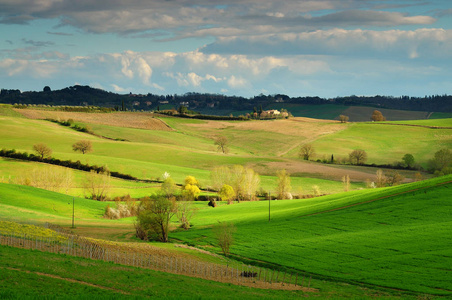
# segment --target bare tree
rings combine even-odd
[[[41,158],[42,159],[46,157],[48,157],[52,154],[52,150],[46,145],[42,143],[37,144],[33,145],[33,149]]]
[[[315,155],[315,150],[312,144],[304,144],[300,149],[299,153],[299,157],[303,158],[304,160],[308,160],[313,156]]]
[[[217,240],[218,244],[222,251],[225,256],[229,256],[228,255],[230,251],[230,248],[233,244],[234,240],[233,235],[235,233],[236,229],[234,225],[235,224],[224,222],[219,222],[218,224],[213,227],[214,234]]]
[[[349,117],[344,115],[340,115],[339,118],[340,122],[343,123],[347,123],[349,121]]]
[[[191,220],[196,213],[197,209],[193,207],[193,202],[189,201],[178,202],[177,210],[176,214],[178,219],[181,224],[181,227],[186,230],[188,230],[189,229],[191,224],[190,225]]]
[[[87,153],[92,151],[92,145],[91,141],[86,140],[82,140],[77,142],[72,145],[73,151],[77,152],[81,152],[83,154]]]
[[[379,169],[376,172],[376,187],[384,187],[386,184],[386,177],[383,172],[383,170]]]
[[[280,199],[292,199],[291,189],[291,185],[290,174],[285,171],[287,170],[280,170],[276,172],[277,178],[277,197]]]
[[[108,196],[108,193],[110,189],[110,174],[108,171],[103,173],[98,173],[92,170],[88,173],[84,182],[84,187],[85,197],[96,200],[103,201],[107,200]]]
[[[365,163],[367,159],[367,152],[361,149],[357,149],[349,153],[349,158],[351,163],[353,164],[360,165]]]
[[[386,180],[386,184],[389,186],[395,186],[401,184],[405,177],[396,171],[394,170],[391,171],[385,174]]]
[[[217,147],[217,151],[221,152],[225,154],[229,152],[228,143],[228,142],[227,138],[223,136],[220,136],[216,138],[214,143]]]
[[[344,176],[342,177],[342,181],[344,186],[344,191],[348,192],[350,189],[350,179],[349,175]]]

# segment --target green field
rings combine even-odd
[[[191,231],[174,233],[173,237],[203,246],[215,244],[209,227],[219,221],[233,222],[237,228],[236,244],[231,251],[235,255],[261,262],[266,262],[282,267],[288,267],[316,274],[321,278],[331,278],[336,280],[354,283],[362,283],[421,293],[452,295],[452,283],[449,279],[451,272],[452,254],[450,247],[452,240],[450,233],[452,201],[450,194],[452,175],[433,180],[405,185],[393,188],[359,191],[306,200],[271,201],[271,222],[268,221],[268,202],[248,203],[200,211],[193,222],[194,226]],[[348,207],[340,210],[333,209]]]
[[[176,248],[174,243],[185,243],[219,254],[211,227],[221,221],[233,222],[237,228],[230,263],[235,265],[240,260],[278,270],[290,270],[313,275],[313,287],[319,291],[311,295],[323,298],[365,298],[373,296],[403,298],[429,296],[452,297],[451,267],[452,259],[450,229],[452,225],[451,175],[387,188],[367,189],[365,181],[375,177],[376,168],[304,162],[298,157],[299,146],[311,142],[316,150],[315,159],[347,157],[352,150],[362,148],[368,153],[368,164],[386,164],[400,161],[405,153],[411,153],[418,164],[425,167],[435,152],[442,148],[452,148],[452,119],[436,119],[374,123],[370,122],[341,124],[335,121],[321,121],[303,118],[266,121],[209,121],[161,117],[173,131],[148,130],[77,122],[81,126],[89,126],[96,135],[85,134],[48,121],[27,119],[9,107],[0,106],[0,148],[32,153],[34,144],[45,143],[53,150],[52,157],[101,166],[142,179],[161,179],[166,171],[180,184],[188,174],[195,176],[204,188],[211,186],[210,174],[213,167],[239,165],[255,168],[260,174],[260,188],[274,195],[276,188],[276,170],[290,168],[292,194],[311,195],[316,185],[325,196],[305,199],[244,202],[227,205],[222,201],[217,208],[208,207],[206,202],[197,201],[193,204],[198,210],[188,231],[178,229],[180,224],[173,218],[170,244],[151,243],[160,248],[220,263],[225,261],[196,251]],[[108,298],[154,296],[161,298],[260,298],[296,298],[304,296],[303,292],[267,291],[205,281],[197,279],[49,254],[0,247],[0,297],[28,297],[32,290],[40,291],[49,290],[48,296],[67,296],[71,293]],[[40,163],[0,157],[0,220],[37,223],[51,222],[69,229],[71,225],[74,199],[75,225],[74,234],[136,244],[145,244],[135,237],[134,218],[111,220],[103,218],[105,206],[114,202],[99,202],[84,198],[83,183],[86,179],[86,172]],[[50,169],[69,172],[73,179],[72,185],[54,192],[15,184],[22,178]],[[136,198],[151,195],[161,187],[157,184],[111,178],[110,198],[129,194]],[[93,152],[84,155],[72,151],[71,144],[83,139],[93,142]],[[219,135],[228,137],[230,153],[218,153],[213,140]],[[349,193],[345,192],[341,177],[349,173],[353,176]],[[339,111],[317,109],[326,117]],[[403,171],[410,182],[416,171]],[[174,291],[174,284],[189,295]],[[75,273],[67,276],[67,268],[74,268]],[[14,286],[14,282],[22,282],[22,287]],[[269,204],[272,215],[269,223]],[[12,259],[19,255],[23,260]],[[102,279],[103,272],[110,274]],[[433,176],[424,172],[423,177]]]
[[[40,252],[0,246],[0,299],[35,299],[39,298],[54,299],[70,298],[81,299],[136,299],[147,298],[170,299],[235,299],[245,297],[249,299],[294,299],[304,295],[303,291],[289,291],[267,290],[233,285],[144,269],[124,266],[98,261]]]

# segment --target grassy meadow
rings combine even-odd
[[[450,279],[452,255],[450,248],[452,241],[450,234],[452,200],[450,194],[452,176],[388,188],[358,191],[327,196],[319,198],[287,201],[271,201],[271,222],[268,221],[269,202],[247,203],[200,211],[194,220],[192,230],[174,233],[172,237],[200,245],[209,247],[216,244],[210,227],[219,221],[233,222],[237,229],[235,237],[236,241],[232,251],[233,255],[246,258],[260,263],[264,262],[283,268],[291,268],[316,274],[321,278],[333,278],[340,281],[355,283],[362,283],[427,294],[452,295],[452,283]]]
[[[100,166],[142,179],[161,180],[166,171],[180,185],[188,174],[195,176],[203,187],[211,186],[210,172],[217,166],[243,165],[252,168],[260,174],[260,188],[274,194],[276,190],[276,170],[286,169],[291,175],[292,194],[313,195],[315,186],[326,196],[303,199],[244,202],[227,205],[223,201],[215,208],[208,207],[206,202],[197,201],[192,204],[198,209],[189,230],[182,230],[177,220],[172,220],[169,244],[143,242],[135,237],[134,217],[112,220],[103,218],[105,207],[115,202],[100,202],[84,198],[83,184],[86,180],[86,172],[40,163],[0,157],[0,220],[34,223],[50,222],[69,229],[71,225],[74,199],[76,227],[72,231],[79,235],[136,245],[151,245],[159,249],[221,264],[245,262],[279,270],[290,270],[313,275],[312,284],[317,292],[261,290],[101,262],[0,246],[0,298],[18,298],[39,295],[48,290],[49,297],[69,297],[73,294],[104,298],[139,298],[151,296],[162,298],[213,298],[217,299],[240,298],[286,299],[313,296],[321,298],[356,298],[383,297],[387,298],[452,297],[451,269],[452,259],[450,229],[452,225],[451,175],[412,183],[417,171],[402,171],[407,183],[393,187],[369,189],[366,182],[375,181],[376,167],[319,164],[316,159],[345,158],[354,149],[364,149],[368,155],[368,164],[386,164],[401,160],[404,154],[411,153],[419,165],[425,167],[435,152],[442,148],[452,148],[452,119],[427,119],[419,114],[419,120],[353,123],[342,124],[337,121],[304,118],[264,121],[214,121],[176,118],[147,114],[104,114],[69,114],[52,111],[28,111],[28,115],[0,104],[0,148],[33,153],[33,144],[44,143],[53,150],[52,157]],[[175,247],[182,243],[220,254],[212,229],[213,225],[224,221],[233,223],[237,228],[230,258],[208,255],[196,250]],[[67,172],[73,180],[69,186],[52,191],[16,184],[26,177],[47,170]],[[111,198],[128,194],[135,198],[151,195],[161,188],[159,184],[111,178],[109,194]],[[89,126],[95,135],[80,132],[42,119],[46,117],[65,119],[70,117],[80,126]],[[298,156],[299,147],[310,142],[317,152],[313,161],[303,161]],[[72,151],[71,145],[80,140],[89,140],[94,147],[91,153],[83,154]],[[219,153],[213,142],[218,135],[228,138],[229,153]],[[325,118],[338,114],[336,110],[322,111],[320,106],[317,115]],[[351,177],[350,191],[345,193],[342,178],[345,174]],[[422,172],[423,178],[432,178],[429,174]]]

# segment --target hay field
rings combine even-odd
[[[152,130],[171,131],[170,127],[162,121],[156,118],[150,113],[126,112],[100,113],[65,112],[59,111],[25,109],[15,109],[15,111],[30,119],[48,119],[65,120],[72,119],[77,122],[123,127],[143,129]]]

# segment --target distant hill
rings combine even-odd
[[[336,118],[341,114],[351,114],[350,121],[364,121],[358,117],[362,114],[348,108],[355,107],[367,107],[371,109],[409,111],[421,112],[416,114],[391,113],[390,120],[418,119],[430,118],[432,112],[452,114],[452,95],[437,95],[421,97],[415,97],[403,96],[399,97],[387,96],[353,96],[331,98],[309,97],[291,97],[282,94],[270,95],[260,95],[248,98],[237,96],[229,96],[218,94],[188,93],[181,95],[130,94],[118,94],[87,86],[76,85],[59,90],[52,91],[47,85],[41,92],[34,91],[24,92],[17,90],[2,89],[0,93],[0,103],[19,104],[34,104],[80,106],[98,106],[114,108],[116,110],[159,110],[177,108],[184,106],[190,109],[204,114],[221,115],[237,115],[262,111],[268,109],[280,109],[285,108],[295,116],[301,116],[328,119]],[[367,112],[364,120],[368,120]]]

